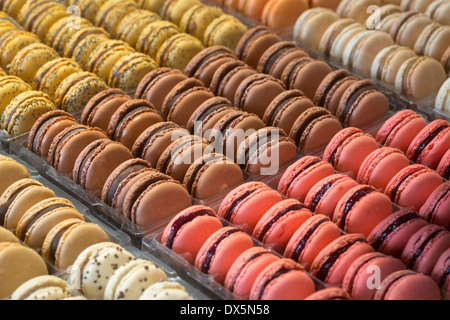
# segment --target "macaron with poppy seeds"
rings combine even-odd
[[[411,110],[405,109],[407,110],[402,110],[389,118],[378,131],[376,135],[376,139],[378,143],[386,147],[397,148],[406,153],[411,143],[420,132],[427,126],[427,122],[424,117]]]
[[[195,5],[201,3],[199,0],[190,0],[186,1],[176,0],[169,0],[164,2],[160,10],[159,14],[162,19],[171,21],[177,25],[180,25],[181,20],[184,13],[190,8]]]
[[[39,91],[30,90],[22,93],[13,98],[4,111],[1,118],[1,128],[5,130],[9,135],[16,136],[29,132],[35,123],[43,114],[56,109],[54,104],[50,100],[48,95]]]
[[[201,40],[203,40],[205,31],[207,27],[212,21],[221,16],[224,12],[220,7],[212,5],[207,5],[200,3],[190,7],[187,11],[184,12],[179,23],[181,31],[192,35]]]
[[[356,180],[361,184],[366,184],[374,186],[378,190],[384,193],[384,190],[392,178],[400,171],[410,165],[410,161],[401,150],[388,147],[383,147],[371,153],[365,160],[361,166]]]
[[[58,269],[65,269],[72,265],[83,250],[92,245],[98,243],[110,241],[109,236],[101,227],[96,224],[87,222],[77,219],[67,219],[53,227],[46,236],[42,246],[42,254],[43,258],[50,262]]]
[[[49,231],[58,223],[68,219],[77,219],[84,220],[84,216],[75,207],[69,200],[62,198],[54,197],[43,200],[36,204],[27,211],[18,222],[16,232],[17,237],[29,247],[37,249],[41,249],[44,240]]]
[[[433,192],[425,203],[420,209],[419,214],[426,220],[430,223],[442,226],[449,230],[450,230],[450,218],[447,213],[450,203],[450,182],[448,181],[444,183]]]
[[[265,6],[261,18],[262,23],[267,26],[274,30],[282,30],[294,26],[299,16],[308,9],[308,5],[305,1],[279,0],[269,0]]]
[[[131,150],[138,137],[149,127],[157,123],[162,122],[162,118],[156,111],[152,104],[143,99],[133,99],[126,102],[112,115],[107,132],[108,136],[113,140],[121,143]]]
[[[393,25],[390,30],[390,34],[392,38],[397,44],[411,48],[413,48],[423,30],[433,21],[424,13],[413,10],[402,12]]]
[[[192,115],[200,105],[209,99],[214,97],[213,93],[207,88],[203,84],[200,80],[193,78],[188,78],[175,86],[169,93],[164,100],[161,112],[165,120],[173,122],[185,128]]]
[[[138,1],[137,2],[138,6],[143,9],[148,10],[150,11],[158,14],[164,2],[164,0],[140,0]]]
[[[314,103],[299,90],[286,90],[273,99],[262,118],[266,125],[267,126],[274,126],[283,129],[286,133],[290,134],[296,120],[301,114],[310,108],[314,107]]]
[[[244,175],[240,167],[222,154],[210,153],[201,157],[192,163],[184,176],[183,183],[187,188],[192,197],[199,200],[207,200],[222,194],[244,182]]]
[[[1,155],[0,158],[0,173],[2,177],[0,184],[0,193],[3,194],[7,188],[14,183],[20,180],[25,179],[30,179],[30,174],[27,168],[22,164],[9,157]]]
[[[440,163],[437,169],[437,171],[444,179],[449,180],[450,180],[450,151],[448,151],[442,158]]]
[[[105,2],[99,9],[97,13],[94,21],[96,26],[105,28],[113,38],[117,38],[118,34],[117,33],[120,22],[129,14],[139,9],[134,1],[125,0],[127,1],[113,1]]]
[[[151,57],[155,59],[157,55],[158,51],[165,41],[175,35],[182,33],[179,26],[169,21],[163,20],[159,20],[148,24],[141,32],[135,46],[138,52],[142,52],[147,54]]]
[[[221,16],[215,19],[209,24],[204,33],[203,40],[203,44],[207,47],[209,47],[217,45],[221,45],[229,48],[234,51],[236,49],[241,38],[245,33],[248,29],[247,25],[237,18],[232,15],[228,14],[222,14]]]
[[[200,249],[207,239],[215,232],[222,228],[222,223],[215,212],[210,208],[203,205],[194,205],[182,211],[172,218],[165,228],[161,240],[161,244],[172,250],[175,253],[180,255],[193,265]]]
[[[401,259],[409,269],[424,274],[431,275],[433,269],[441,255],[450,247],[450,232],[444,228],[440,226],[429,224],[418,231],[410,238],[405,247],[402,254]]]
[[[376,252],[372,252],[361,256],[352,263],[347,272],[344,278],[342,288],[348,292],[354,300],[372,300],[376,291],[374,287],[370,288],[368,285],[372,281],[373,271],[375,268],[379,277],[377,280],[381,283],[386,277],[395,272],[407,269],[403,262],[399,259]]]
[[[450,264],[449,266],[450,260],[450,249],[448,249],[442,254],[436,263],[431,275],[434,280],[438,283],[439,287],[444,291],[444,299],[448,296],[450,291],[449,276],[448,277],[449,273]]]
[[[224,283],[225,288],[232,292],[236,296],[241,299],[248,299],[252,287],[257,277],[262,271],[267,266],[280,258],[271,251],[263,247],[255,246],[243,252],[234,262],[227,273]]]
[[[379,149],[379,145],[372,135],[363,133],[362,130],[354,127],[346,127],[336,134],[327,146],[324,152],[323,160],[330,163],[339,173],[348,173],[352,178],[356,179],[360,168],[365,159],[375,150]]]
[[[131,153],[127,147],[117,142],[102,139],[95,141],[87,146],[80,154],[76,160],[73,172],[73,181],[85,189],[93,192],[99,197],[108,177],[122,163],[133,158]]]
[[[0,205],[2,213],[1,221],[3,226],[11,231],[16,229],[20,220],[31,207],[43,200],[50,198],[55,197],[55,193],[50,189],[44,186],[36,180],[32,179],[23,179],[25,180],[20,180],[11,185],[3,194],[0,201],[1,205]]]
[[[312,263],[321,250],[327,246],[327,245],[341,236],[341,231],[327,216],[315,214],[314,216],[310,216],[303,224],[299,226],[291,236],[283,254],[286,257],[290,258],[299,263],[308,271]]]
[[[39,37],[32,33],[23,30],[13,29],[1,35],[0,40],[1,47],[0,48],[0,66],[7,72],[9,72],[9,67],[14,58],[19,51],[25,47],[31,44],[40,42]]]
[[[136,47],[137,42],[141,33],[147,25],[151,23],[156,21],[160,21],[160,17],[156,13],[145,10],[133,10],[129,13],[122,19],[117,27],[117,38],[130,44],[131,47]]]
[[[143,99],[153,104],[157,111],[161,111],[162,109],[163,103],[166,97],[175,86],[181,82],[189,78],[179,70],[170,68],[157,68],[157,69],[150,71],[147,75],[142,78],[136,90],[135,97],[137,99]]]
[[[19,12],[23,6],[26,2],[27,1],[23,1],[5,0],[7,1],[3,1],[1,10],[5,13],[6,13],[13,18],[16,19]]]
[[[264,53],[268,49],[273,45],[281,41],[281,38],[266,26],[261,25],[252,28],[245,32],[239,41],[236,47],[235,51],[235,55],[241,60],[250,66],[256,69],[261,58]]]
[[[161,67],[167,67],[176,69],[183,71],[192,59],[194,57],[205,48],[202,42],[198,39],[188,34],[183,33],[179,33],[170,37],[166,40],[164,42],[159,49],[156,55],[156,60],[157,64]]]
[[[59,109],[61,109],[71,113],[83,110],[85,106],[93,96],[102,91],[108,89],[107,83],[93,73],[87,72],[78,72],[70,75],[62,81],[55,93],[55,106]]]
[[[351,189],[359,184],[356,181],[345,175],[339,174],[333,174],[318,181],[309,191],[304,202],[305,206],[317,215],[324,215],[330,218],[332,218],[336,207],[341,198]]]
[[[20,241],[13,232],[7,229],[2,226],[0,226],[0,243],[6,242],[15,243],[20,243]]]
[[[340,229],[347,233],[358,233],[363,234],[367,238],[379,223],[392,214],[394,209],[391,200],[384,194],[377,191],[374,187],[367,185],[359,185],[349,190],[337,204],[332,220],[338,225]]]
[[[264,214],[267,211],[276,204],[283,200],[282,196],[276,191],[261,182],[247,182],[229,192],[221,203],[217,213],[221,217],[235,225],[241,225],[245,227],[245,229],[252,233],[255,227]]]
[[[272,100],[285,91],[285,88],[282,82],[272,76],[260,73],[251,76],[242,81],[237,90],[235,95],[234,104],[237,108],[246,112],[257,114],[262,119]]]
[[[290,138],[294,140],[299,150],[304,153],[307,154],[317,151],[326,146],[339,131],[343,129],[342,125],[339,120],[326,109],[322,107],[311,107],[299,115],[295,121],[290,133]]]
[[[407,157],[413,162],[425,165],[436,170],[442,158],[450,147],[450,123],[447,121],[438,119],[428,124],[416,137],[411,143],[406,153]]]
[[[317,291],[306,298],[304,299],[307,300],[319,301],[336,300],[345,301],[352,300],[348,293],[344,290],[340,288],[334,287],[331,287],[323,289]]]
[[[0,78],[0,95],[2,99],[0,101],[0,111],[2,115],[10,102],[18,95],[22,93],[27,91],[31,91],[33,88],[18,77],[14,76],[5,76]]]
[[[293,164],[289,166],[282,176],[280,180],[277,188],[279,192],[287,197],[296,199],[303,203],[310,189],[318,182],[324,178],[334,174],[335,173],[333,167],[328,163],[315,156],[305,156],[298,160]]]
[[[323,80],[332,70],[330,66],[324,61],[307,57],[293,59],[287,66],[283,72],[281,80],[287,89],[297,89],[303,92],[309,99],[314,99],[315,94],[319,86]]]
[[[315,292],[315,285],[313,280],[304,270],[301,265],[295,262],[291,259],[282,258],[273,262],[264,268],[259,274],[255,281],[250,293],[249,300],[302,300],[309,296]]]
[[[253,240],[249,235],[240,229],[230,226],[228,227],[223,227],[212,234],[204,243],[197,254],[194,265],[200,271],[213,277],[218,283],[223,284],[229,270],[236,259],[245,251],[253,247]]]
[[[370,14],[367,9],[370,5],[375,5],[380,7],[382,5],[382,1],[378,0],[365,0],[356,2],[348,0],[341,1],[336,10],[340,17],[345,18],[352,18],[359,22],[359,23],[364,24]]]
[[[362,255],[373,252],[375,251],[367,242],[362,234],[345,234],[333,241],[320,251],[314,260],[310,268],[309,272],[314,276],[326,284],[334,286],[341,286],[348,269],[353,262]]]
[[[180,137],[189,135],[190,133],[185,129],[172,122],[160,122],[149,127],[137,138],[132,148],[132,152],[134,156],[147,160],[151,164],[153,168],[156,168],[159,159],[165,150],[176,140]]]
[[[116,88],[110,88],[102,91],[93,96],[87,103],[83,109],[80,123],[92,127],[96,127],[106,132],[108,129],[109,124],[114,113],[125,103],[131,100],[131,97],[125,93],[122,89]]]

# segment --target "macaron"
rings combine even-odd
[[[390,181],[398,172],[410,165],[410,161],[402,151],[398,149],[387,147],[383,147],[376,150],[369,155],[364,161],[361,166],[356,180],[361,184],[370,185],[383,192]]]
[[[340,18],[328,25],[326,29],[323,32],[318,45],[317,51],[321,53],[326,57],[330,57],[331,49],[333,45],[336,40],[344,31],[347,27],[352,26],[358,26],[362,27],[358,22],[351,18]]]
[[[137,138],[149,127],[157,123],[162,122],[162,118],[152,105],[145,100],[139,99],[133,99],[124,103],[111,117],[107,132],[109,137],[113,140],[119,142],[131,150]]]
[[[341,230],[326,216],[318,214],[310,217],[300,226],[297,229],[291,236],[283,254],[285,257],[290,258],[299,263],[307,270],[308,270],[316,257],[327,245],[341,236]]]
[[[73,264],[73,268],[71,271],[71,279],[77,282],[77,287],[79,292],[89,299],[96,300],[102,300],[104,295],[105,289],[111,277],[118,268],[136,259],[134,255],[120,245],[112,242],[100,242],[86,247],[77,257]]]
[[[6,299],[10,297],[18,287],[27,281],[36,277],[44,275],[48,275],[47,265],[40,255],[34,250],[18,243],[2,242],[0,245],[0,262],[3,267],[0,273],[0,279],[2,283],[0,294],[0,299]]]
[[[169,21],[163,20],[159,20],[148,24],[140,33],[137,41],[135,46],[137,51],[147,54],[154,59],[155,59],[160,48],[166,40],[173,36],[181,33],[179,26]]]
[[[197,4],[202,3],[198,0],[190,0],[186,1],[176,0],[168,0],[163,3],[160,9],[159,13],[162,19],[171,21],[179,26],[183,15],[188,9]]]
[[[267,211],[276,204],[283,200],[282,196],[276,191],[261,182],[249,182],[237,187],[227,194],[221,203],[217,213],[221,217],[235,225],[239,225],[242,226],[251,233],[252,233],[256,225]]]
[[[341,300],[345,301],[352,300],[348,293],[344,290],[340,288],[334,287],[329,287],[331,288],[327,288],[319,290],[304,299],[307,300],[320,301],[335,300]]]
[[[430,223],[439,225],[444,227],[448,230],[450,230],[450,221],[448,215],[446,212],[449,205],[450,182],[448,181],[444,183],[433,192],[425,203],[421,208],[419,212],[422,217]]]
[[[354,300],[372,300],[376,291],[376,285],[381,283],[386,277],[395,272],[405,270],[406,268],[402,261],[396,258],[382,254],[383,253],[373,252],[361,256],[352,263],[344,277],[342,288],[348,292]],[[375,275],[375,271],[377,275],[377,280],[370,279]]]
[[[192,163],[189,167],[184,177],[183,183],[193,198],[200,200],[204,200],[211,199],[227,192],[228,191],[244,182],[244,175],[239,165],[233,162],[222,154],[211,153],[204,155]]]
[[[209,24],[205,30],[203,37],[203,44],[207,47],[218,45],[224,46],[229,48],[234,51],[237,47],[242,36],[247,32],[248,28],[241,20],[229,14],[222,14],[221,16],[216,18]]]
[[[106,132],[112,117],[117,110],[125,103],[131,100],[131,97],[122,90],[118,88],[111,88],[103,90],[91,97],[84,107],[82,111],[80,122],[81,124],[98,128]]]
[[[302,300],[309,296],[315,292],[315,285],[313,280],[303,269],[299,264],[290,259],[279,259],[266,266],[259,274],[255,281],[250,293],[249,300]]]
[[[354,21],[346,26],[334,37],[332,39],[328,45],[328,56],[335,61],[343,63],[344,54],[347,47],[350,41],[355,37],[367,30],[364,25],[359,23],[352,19]],[[332,27],[333,25],[329,26]]]
[[[402,110],[392,116],[386,121],[384,123],[378,131],[376,135],[376,139],[378,143],[386,147],[397,148],[406,153],[411,143],[418,134],[427,126],[427,122],[424,117],[411,110],[405,109],[407,110]]]
[[[371,15],[366,19],[365,23],[368,29],[379,29],[385,32],[389,33],[391,27],[394,22],[395,18],[392,18],[399,16],[403,11],[400,5],[401,0],[399,1],[397,0],[389,1],[390,0],[383,2],[381,7],[377,8],[377,10],[371,10]]]
[[[3,194],[8,187],[19,180],[31,178],[27,168],[22,164],[9,157],[4,156],[0,154],[0,173],[2,177],[0,184],[0,193]]]
[[[31,44],[40,42],[39,37],[33,33],[17,29],[13,29],[1,35],[0,40],[1,45],[0,54],[0,66],[7,72],[9,72],[9,67],[14,58],[19,51],[25,47]]]
[[[0,94],[2,98],[0,102],[0,112],[3,114],[4,111],[13,98],[22,93],[27,91],[31,91],[33,88],[18,77],[14,76],[5,76],[0,78]]]
[[[57,300],[61,300],[73,296],[67,282],[61,278],[53,275],[43,275],[31,279],[27,281],[17,288],[11,295],[10,300],[37,300],[41,301],[48,300],[54,301]]]
[[[175,281],[164,281],[162,282],[154,283],[149,287],[145,290],[139,298],[139,300],[175,300],[179,301],[184,300],[193,300],[193,298],[182,285]]]
[[[411,11],[406,11],[401,14],[393,25],[390,30],[390,34],[392,38],[397,44],[411,48],[414,48],[414,46],[421,33],[432,21],[426,14],[415,10],[409,10]]]
[[[4,111],[1,118],[1,128],[11,135],[16,136],[29,132],[39,117],[48,112],[55,110],[55,106],[50,100],[49,96],[46,94],[38,91],[30,90],[22,93],[13,98]]]
[[[221,284],[223,284],[227,274],[235,260],[245,251],[253,247],[253,240],[249,235],[240,229],[230,226],[228,227],[223,227],[212,234],[204,243],[200,249],[195,260],[195,267],[202,272],[211,276],[216,281]]]
[[[448,101],[449,85],[450,81],[446,80],[442,85],[436,97],[434,108],[439,111],[441,111],[446,113],[450,113],[450,106]]]
[[[2,226],[0,226],[0,243],[7,242],[20,244],[20,241],[13,232],[7,229]]]
[[[370,13],[367,12],[367,8],[372,5],[381,6],[382,1],[378,0],[368,0],[358,1],[356,4],[354,1],[346,0],[341,1],[336,10],[340,17],[347,18],[352,18],[359,22],[359,23],[364,24],[366,21]]]
[[[256,279],[262,270],[273,262],[281,259],[271,251],[263,247],[255,246],[245,251],[235,260],[226,276],[224,284],[225,288],[232,292],[237,297],[241,299],[248,299],[252,288]]]
[[[316,257],[313,262],[310,269],[311,274],[326,284],[331,285],[341,286],[348,269],[353,262],[362,255],[369,253],[374,252],[373,248],[369,245],[361,234],[346,234],[333,241],[324,248],[320,252]]]
[[[172,250],[173,252],[182,256],[190,263],[194,264],[195,260],[200,249],[207,239],[214,233],[223,227],[222,223],[216,213],[211,208],[201,205],[194,205],[182,211],[172,218],[165,228],[161,240],[161,244]]]
[[[236,1],[237,5],[235,9],[239,12],[243,14],[243,15],[252,19],[259,20],[261,20],[262,13],[264,9],[264,7],[268,2],[268,0],[244,0],[242,1]]]
[[[315,156],[305,156],[300,159],[290,166],[288,168],[283,174],[278,185],[278,191],[282,194],[289,198],[294,198],[303,203],[310,189],[318,182],[324,178],[329,176],[335,173],[333,167],[328,163]]]
[[[308,9],[308,4],[304,1],[280,0],[270,0],[264,7],[261,18],[263,24],[269,27],[274,30],[282,30],[294,26],[297,19],[304,11]]]
[[[373,136],[363,133],[360,129],[353,127],[343,128],[338,134],[336,134],[327,146],[324,152],[323,160],[330,163],[339,173],[348,173],[352,178],[356,179],[360,168],[365,159],[375,150],[379,149],[379,145]]]
[[[269,246],[276,252],[283,253],[291,237],[312,215],[312,213],[301,204],[298,200],[292,199],[288,199],[279,202],[274,205],[268,210],[264,214],[258,222],[253,231],[253,237],[262,243]]]
[[[437,171],[444,179],[449,180],[450,180],[450,151],[448,151],[442,158],[440,163],[437,169]]]
[[[444,291],[444,298],[448,296],[449,291],[450,291],[448,278],[449,268],[449,260],[450,262],[449,256],[450,250],[446,250],[441,256],[435,266],[432,273],[432,277],[443,291]]]
[[[434,0],[402,0],[401,3],[401,7],[404,11],[408,11],[413,10],[421,12],[425,12],[426,10]]]
[[[146,26],[156,21],[160,21],[160,17],[156,13],[146,10],[132,10],[122,19],[117,27],[117,38],[130,44],[131,47],[136,47],[139,37]]]
[[[432,278],[426,275],[409,270],[402,270],[393,273],[384,279],[374,296],[374,300],[407,300],[411,301],[416,300],[420,301],[427,300],[441,300],[441,294],[438,286]]]
[[[413,162],[425,165],[436,170],[442,158],[450,147],[450,122],[443,120],[435,120],[428,124],[414,139],[411,143],[406,153],[407,157]]]
[[[183,32],[188,33],[192,35],[201,40],[203,40],[205,31],[208,25],[217,18],[221,16],[224,12],[220,7],[211,5],[198,4],[190,7],[182,16],[180,22],[180,28]]]
[[[67,219],[53,227],[46,236],[42,246],[42,257],[54,265],[58,269],[64,270],[73,264],[78,256],[83,250],[92,245],[97,243],[109,241],[109,236],[101,227],[96,224],[87,222],[77,219]]]
[[[444,53],[441,59],[441,63],[444,67],[446,72],[449,73],[450,71],[450,51],[448,48]]]
[[[94,20],[94,24],[99,27],[103,28],[110,33],[113,38],[117,38],[117,30],[120,23],[128,14],[139,9],[134,1],[107,1],[101,5],[97,12]]]
[[[31,248],[40,249],[47,234],[55,225],[67,219],[77,219],[84,220],[83,214],[79,212],[71,202],[63,198],[54,197],[42,200],[26,211],[26,212],[19,221],[17,225],[16,234],[18,238]]]
[[[418,212],[430,196],[443,182],[442,177],[435,171],[429,168],[419,164],[415,164],[407,167],[396,174],[390,181],[385,190],[385,194],[389,196],[392,201],[402,207],[412,207]]]
[[[298,116],[290,132],[290,138],[294,140],[299,150],[305,154],[311,154],[321,149],[327,145],[337,133],[343,129],[341,122],[325,108],[321,107],[311,107]]]
[[[450,43],[450,27],[447,25],[442,25],[436,22],[426,26],[418,38],[414,47],[415,52],[419,55],[424,56],[428,56],[440,61],[444,54]]]
[[[449,25],[450,23],[450,22],[448,18],[449,9],[450,9],[448,5],[449,4],[444,1],[434,1],[434,2],[430,4],[427,8],[425,12],[428,16],[438,23],[444,25]]]

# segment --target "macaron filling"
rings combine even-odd
[[[422,142],[419,146],[415,152],[412,160],[416,163],[425,148],[437,137],[440,132],[449,127],[448,125],[442,125],[434,130],[426,139],[422,141]]]
[[[287,87],[291,88],[291,85],[295,79],[298,70],[304,66],[304,65],[313,60],[310,58],[301,58],[293,67],[290,71],[289,75],[288,76],[288,81],[286,82],[287,86]]]
[[[424,241],[423,241],[421,245],[417,251],[415,252],[410,261],[408,268],[410,269],[414,269],[414,267],[421,254],[423,253],[428,244],[440,234],[444,233],[446,231],[442,230],[438,230],[429,235],[428,238]]]
[[[38,130],[34,137],[31,151],[34,153],[36,153],[38,142],[39,142],[39,138],[43,132],[47,127],[49,125],[55,120],[54,118],[50,118],[41,125]]]
[[[259,301],[260,300],[262,300],[264,293],[267,288],[271,282],[275,280],[277,278],[283,275],[293,271],[296,271],[296,269],[283,266],[285,267],[282,267],[278,270],[266,280],[262,286],[258,296]]]
[[[273,125],[279,113],[295,99],[295,97],[288,97],[288,98],[279,103],[279,105],[275,108],[271,114],[270,118],[267,123],[267,125]]]
[[[334,87],[344,79],[348,77],[348,75],[346,74],[340,74],[332,80],[327,86],[321,97],[318,105],[321,106],[325,106],[327,101],[327,97]]]
[[[79,167],[77,178],[77,183],[81,183],[83,174],[83,169],[94,154],[96,153],[98,145],[96,145],[92,147],[92,148],[85,156],[82,161],[80,166]]]
[[[344,207],[341,218],[340,222],[340,226],[344,231],[345,227],[347,218],[350,212],[354,206],[366,196],[376,191],[372,188],[367,187],[369,188],[364,188],[357,191],[348,199]]]
[[[56,260],[56,253],[61,240],[64,235],[75,223],[71,224],[58,231],[56,235],[54,237],[51,243],[50,249],[49,262],[52,262],[50,263],[55,264]]]
[[[125,179],[130,175],[134,173],[147,168],[148,167],[141,164],[136,164],[127,168],[120,173],[114,180],[109,188],[107,196],[107,204],[111,205],[115,196],[119,186],[122,182]]]

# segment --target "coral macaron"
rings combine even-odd
[[[425,203],[419,211],[420,215],[430,223],[436,224],[444,227],[448,230],[450,230],[450,215],[448,214],[450,206],[450,182],[448,181],[444,183],[433,192]]]

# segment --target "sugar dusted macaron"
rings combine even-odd
[[[139,300],[178,300],[176,301],[183,300],[193,300],[193,298],[182,285],[175,281],[164,281],[162,282],[154,283],[149,287],[145,290],[139,298]]]
[[[264,7],[261,18],[263,24],[275,30],[280,30],[294,26],[297,19],[308,7],[307,3],[303,1],[281,0],[270,0]]]
[[[9,300],[37,300],[41,301],[48,300],[62,300],[71,296],[72,294],[67,282],[61,278],[53,275],[42,275],[29,280],[24,283],[13,292]]]
[[[221,16],[215,19],[209,24],[204,33],[203,38],[203,44],[207,47],[216,45],[220,45],[225,46],[233,50],[236,49],[241,38],[245,33],[248,29],[247,25],[232,15],[228,14],[222,14]]]
[[[422,217],[430,223],[439,225],[444,227],[448,230],[450,230],[450,218],[447,212],[450,205],[450,183],[448,180],[435,190],[421,208],[419,212]]]

